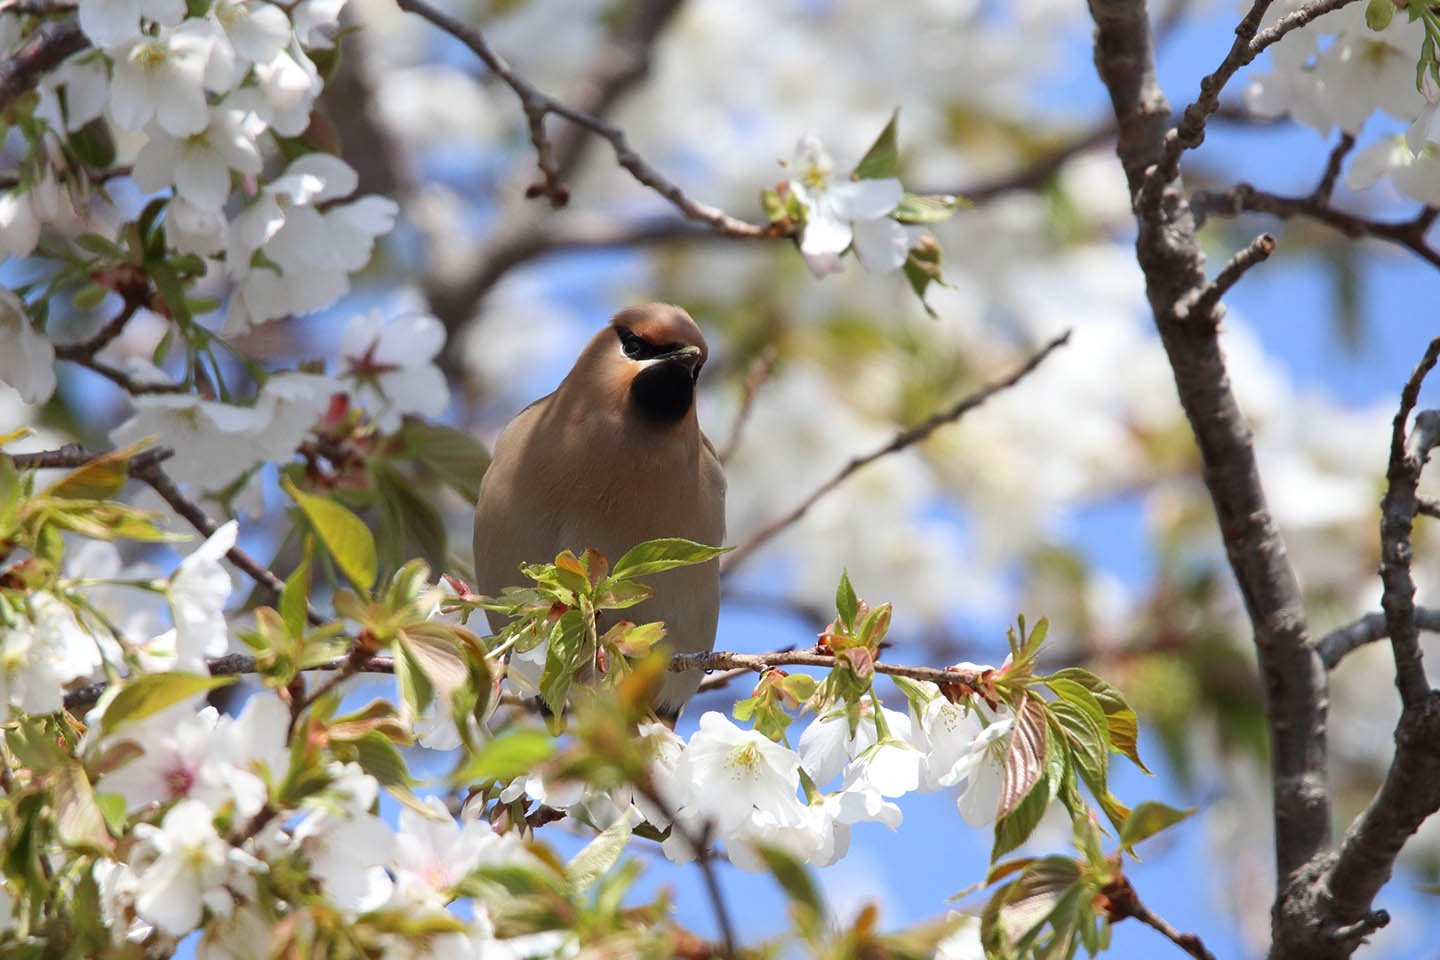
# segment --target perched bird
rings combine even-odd
[[[553,561],[560,551],[596,548],[612,562],[637,543],[661,537],[681,537],[716,547],[723,542],[725,478],[714,448],[699,428],[694,403],[695,385],[709,350],[696,322],[680,307],[652,302],[622,310],[590,340],[557,390],[524,408],[501,433],[481,485],[475,518],[474,545],[477,591],[497,596],[504,587],[526,585],[520,565]],[[719,567],[715,560],[647,577],[656,595],[638,606],[602,615],[600,632],[619,620],[665,621],[667,642],[678,654],[713,650],[719,603]],[[697,690],[700,671],[669,672],[657,697],[657,713],[674,718]],[[494,631],[504,626],[503,614],[487,613]]]

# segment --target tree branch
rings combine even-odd
[[[1228,53],[1216,70],[1202,79],[1200,96],[1185,109],[1179,123],[1165,134],[1162,152],[1153,169],[1148,171],[1140,191],[1140,209],[1152,209],[1159,202],[1163,186],[1177,178],[1179,159],[1184,150],[1196,148],[1203,142],[1207,120],[1220,108],[1220,94],[1237,71],[1291,31],[1302,27],[1317,17],[1346,5],[1355,0],[1318,0],[1283,17],[1261,33],[1258,28],[1273,0],[1254,0],[1251,8],[1235,29],[1236,36]]]
[[[1141,901],[1127,877],[1121,876],[1101,890],[1108,901],[1109,913],[1113,921],[1128,917],[1136,919],[1162,934],[1196,960],[1216,960],[1198,936],[1192,933],[1182,933],[1162,917],[1155,913]]]
[[[1326,167],[1310,198],[1317,205],[1328,205],[1342,168],[1344,160],[1355,144],[1355,135],[1342,131],[1338,142],[1329,155]]]
[[[1381,555],[1379,571],[1383,587],[1381,604],[1394,654],[1397,686],[1405,709],[1418,708],[1430,691],[1419,646],[1414,600],[1415,586],[1411,573],[1413,519],[1418,510],[1416,491],[1422,471],[1432,449],[1440,440],[1440,409],[1418,413],[1407,439],[1407,427],[1424,379],[1440,359],[1440,337],[1434,339],[1403,388],[1399,410],[1394,418],[1387,475],[1387,489],[1381,504]]]
[[[1244,248],[1237,252],[1213,280],[1203,288],[1193,300],[1193,304],[1186,309],[1186,314],[1201,317],[1218,316],[1217,311],[1222,297],[1252,267],[1268,258],[1275,248],[1275,240],[1270,234],[1262,234]]]
[[[1094,63],[1109,93],[1119,127],[1117,151],[1136,202],[1137,260],[1145,276],[1147,297],[1174,376],[1179,397],[1201,453],[1204,480],[1216,511],[1219,529],[1251,622],[1266,693],[1265,707],[1272,748],[1276,864],[1279,888],[1276,906],[1276,955],[1303,957],[1312,943],[1289,899],[1293,872],[1330,847],[1331,831],[1326,759],[1327,674],[1309,639],[1300,587],[1285,545],[1267,503],[1254,452],[1252,433],[1232,391],[1219,342],[1217,308],[1205,315],[1185,309],[1206,285],[1203,261],[1177,160],[1184,148],[1199,143],[1225,81],[1262,47],[1251,49],[1268,0],[1258,0],[1237,30],[1237,39],[1223,65],[1202,84],[1202,94],[1174,129],[1168,130],[1169,106],[1157,80],[1148,13],[1144,0],[1088,0],[1096,26]]]
[[[1039,366],[1050,354],[1068,341],[1070,330],[1052,340],[1014,372],[971,393],[950,407],[934,414],[921,423],[900,432],[885,445],[869,454],[853,458],[836,474],[824,482],[803,501],[788,513],[774,520],[753,534],[727,555],[722,562],[722,575],[729,573],[758,549],[804,516],[813,505],[860,469],[888,455],[905,449],[924,440],[940,427],[953,422],[982,404],[992,396],[1016,384]]]
[[[1426,242],[1426,235],[1435,218],[1435,211],[1427,208],[1414,218],[1403,221],[1378,221],[1337,210],[1315,196],[1295,197],[1282,196],[1259,190],[1247,183],[1240,183],[1222,192],[1196,191],[1191,200],[1200,223],[1209,214],[1233,217],[1242,212],[1266,213],[1282,219],[1304,217],[1326,225],[1351,238],[1368,236],[1404,247],[1436,267],[1440,267],[1440,254]]]
[[[1372,612],[1327,634],[1315,644],[1326,669],[1334,669],[1346,655],[1362,646],[1388,637],[1385,614],[1381,612]],[[1440,632],[1440,609],[1417,607],[1414,612],[1416,624],[1420,629],[1432,632]]]
[[[70,56],[87,48],[90,44],[74,18],[69,18],[50,28],[41,28],[17,51],[7,60],[0,62],[0,112],[4,111],[17,99],[34,88],[44,74],[52,70]]]
[[[774,346],[767,346],[752,362],[747,372],[742,388],[741,401],[737,411],[728,437],[717,453],[718,458],[722,464],[727,464],[738,446],[746,423],[752,410],[755,397],[761,387],[772,371],[777,355]]]
[[[703,223],[716,232],[742,238],[787,237],[794,229],[755,224],[732,217],[716,207],[694,200],[680,187],[651,165],[632,148],[623,130],[544,94],[512,70],[506,61],[493,51],[482,33],[420,0],[397,0],[400,9],[419,16],[460,41],[479,57],[493,73],[515,93],[526,116],[537,151],[537,163],[544,177],[543,182],[532,187],[533,195],[548,195],[554,204],[563,205],[569,194],[560,182],[542,122],[550,113],[560,116],[610,142],[617,162],[639,182],[660,194],[687,218]]]

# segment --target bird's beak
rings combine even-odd
[[[668,353],[655,357],[657,361],[673,362],[681,365],[694,376],[701,358],[701,351],[699,347],[692,345],[686,345]]]

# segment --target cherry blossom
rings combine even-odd
[[[168,594],[175,626],[177,658],[174,669],[195,672],[205,672],[205,657],[222,655],[228,647],[228,627],[222,610],[233,586],[229,574],[219,561],[235,544],[238,533],[238,523],[232,520],[221,526],[198,548],[183,560],[170,580]]]
[[[677,766],[677,778],[687,786],[686,812],[713,822],[722,836],[738,832],[756,809],[771,817],[776,825],[798,825],[805,813],[795,794],[799,787],[800,756],[755,731],[741,729],[720,713],[711,711],[704,714]]]
[[[204,85],[205,74],[213,42],[199,30],[180,28],[163,30],[157,38],[142,34],[124,43],[113,52],[114,64],[110,102],[111,115],[119,126],[128,130],[140,130],[154,118],[161,129],[175,137],[188,137],[204,131],[209,118]]]
[[[39,404],[46,402],[55,391],[54,348],[50,340],[32,328],[28,313],[22,301],[8,289],[0,288],[0,380],[15,388],[24,403]]]
[[[100,665],[99,648],[86,630],[81,627],[70,608],[49,592],[36,592],[27,599],[23,609],[11,612],[8,623],[0,631],[0,716],[8,720],[12,707],[31,714],[47,714],[61,710],[63,703],[62,686],[74,679],[88,675]]]
[[[164,26],[174,26],[180,22],[186,11],[184,0],[80,0],[78,14],[81,28],[94,44],[101,47],[111,47],[133,39],[141,34],[141,17]]]
[[[129,861],[139,880],[134,904],[138,914],[171,936],[183,936],[199,925],[205,907],[224,917],[233,909],[232,884],[243,888],[250,874],[264,871],[265,863],[223,841],[214,828],[211,809],[197,800],[183,800],[169,810],[158,827],[147,823],[136,824],[133,831],[138,841]]]
[[[436,318],[422,314],[405,314],[387,321],[378,310],[354,318],[343,335],[340,350],[346,365],[341,377],[353,383],[352,392],[357,402],[367,410],[381,430],[388,432],[398,429],[402,416],[410,413],[430,418],[443,412],[449,400],[449,391],[444,377],[434,362],[445,341],[445,328]]]
[[[900,266],[909,247],[904,227],[888,217],[900,202],[904,192],[899,180],[892,178],[837,181],[831,157],[817,136],[807,135],[798,142],[791,164],[790,188],[807,211],[800,249],[808,266],[817,277],[840,270],[839,257],[853,243],[863,265],[872,270],[890,270]],[[900,258],[895,260],[896,249],[901,243]]]
[[[142,189],[152,192],[174,185],[177,194],[204,211],[220,211],[230,192],[230,175],[232,170],[242,175],[253,176],[261,172],[262,160],[256,138],[264,129],[254,115],[221,105],[210,107],[208,125],[202,130],[177,139],[155,124],[147,129],[148,140],[137,156],[134,167],[135,180]]]

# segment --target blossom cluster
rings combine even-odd
[[[1400,9],[1381,26],[1364,3],[1350,3],[1291,31],[1270,47],[1273,70],[1254,76],[1246,95],[1249,108],[1262,117],[1287,115],[1325,135],[1337,126],[1344,134],[1359,135],[1370,118],[1378,113],[1406,126],[1404,134],[1384,135],[1358,152],[1346,175],[1346,184],[1353,190],[1366,190],[1388,176],[1398,193],[1427,205],[1440,204],[1440,93],[1431,64],[1419,63],[1428,30],[1424,18],[1412,18]],[[1268,27],[1305,5],[1297,0],[1287,0],[1270,6],[1261,27]]]
[[[920,684],[923,707],[904,713],[883,706],[879,724],[867,702],[853,731],[843,708],[817,717],[802,732],[796,750],[713,711],[703,714],[688,742],[660,723],[640,727],[651,757],[649,770],[655,796],[640,795],[628,786],[614,793],[598,793],[574,782],[551,783],[536,773],[515,779],[499,796],[506,803],[524,796],[603,828],[621,819],[671,830],[662,847],[671,861],[688,862],[697,855],[692,843],[708,829],[724,846],[730,862],[748,873],[766,869],[759,847],[779,848],[802,862],[823,866],[836,862],[848,852],[852,824],[877,821],[895,829],[902,823],[902,811],[894,801],[910,792],[930,792],[958,785],[958,808],[970,825],[983,828],[996,820],[1005,758],[1015,722],[1006,710],[987,718],[984,707],[948,701],[933,684]],[[833,791],[818,789],[839,779]]]
[[[85,171],[76,162],[75,138],[99,126],[94,136],[133,152],[132,178],[143,192],[164,198],[163,227],[166,250],[201,258],[209,282],[229,290],[224,330],[232,335],[277,318],[311,312],[332,304],[349,289],[350,276],[369,261],[374,240],[392,228],[398,209],[393,200],[372,195],[349,200],[359,187],[356,171],[335,155],[310,152],[302,138],[312,126],[312,108],[325,83],[316,59],[334,61],[334,37],[345,0],[308,0],[286,7],[259,0],[220,0],[199,6],[175,0],[89,1],[78,4],[78,23],[92,45],[43,77],[31,116],[22,126],[29,148],[16,185],[0,195],[0,259],[33,254],[45,226],[73,234],[85,229],[119,233],[91,209],[105,206],[106,194],[93,188],[86,173],[104,179],[108,170]],[[28,368],[3,371],[28,402],[44,402],[54,387],[43,337],[31,330],[22,307],[8,298],[0,304],[0,337],[15,340]],[[22,13],[0,12],[0,55],[21,43]],[[278,175],[265,179],[267,156],[288,160]]]

